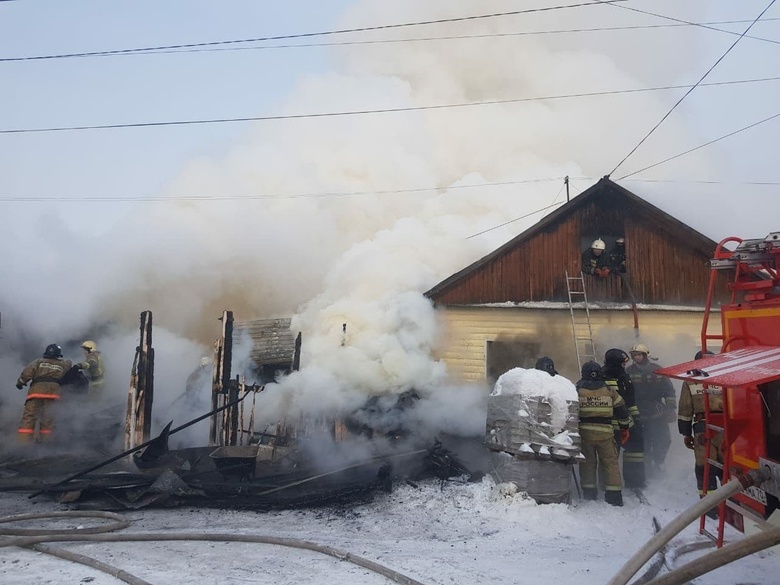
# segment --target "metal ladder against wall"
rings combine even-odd
[[[565,275],[571,318],[573,335],[578,365],[580,369],[585,361],[597,361],[596,350],[594,342],[584,278],[581,272],[576,276],[570,276],[566,270]],[[575,303],[582,303],[583,309],[576,308]]]

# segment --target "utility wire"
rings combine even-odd
[[[186,120],[89,125],[34,128],[0,129],[0,134],[19,134],[132,128],[249,122],[303,119],[375,114],[398,113],[508,104],[529,102],[629,94],[690,88],[696,86],[686,85],[674,85],[618,90],[612,90],[509,99],[434,105],[327,112],[281,115]],[[774,81],[780,80],[779,76],[772,77],[705,83],[697,84],[706,87],[710,87]]]
[[[341,192],[306,193],[286,195],[260,195],[238,196],[233,195],[217,196],[151,197],[79,197],[67,198],[55,196],[37,197],[0,197],[0,202],[61,202],[65,203],[74,202],[166,202],[171,203],[209,201],[283,199],[340,197],[347,196],[370,195],[404,194],[491,187],[550,182],[562,180],[562,177],[539,178],[498,182],[487,182],[471,184],[430,187],[390,190]]]
[[[587,2],[504,12],[411,22],[324,31],[252,38],[157,46],[127,49],[32,56],[9,58],[0,58],[0,62],[55,59],[92,56],[126,54],[130,53],[189,48],[268,41],[313,37],[392,29],[481,20],[532,13],[547,12],[566,9],[622,2],[627,0],[592,0]]]
[[[715,68],[731,51],[744,36],[767,11],[774,4],[776,0],[771,0],[764,10],[757,16],[745,30],[705,73],[696,84],[693,85],[651,129],[639,142],[615,167],[609,174],[614,174],[617,169],[635,152],[672,113],[688,95],[692,93]]]
[[[729,133],[690,149],[672,156],[665,159],[642,168],[619,178],[618,180],[622,180],[675,159],[715,143],[772,120],[780,117],[780,112],[764,119]]]
[[[635,25],[529,31],[525,31],[502,33],[490,33],[466,35],[448,35],[440,36],[365,40],[265,45],[244,47],[240,46],[191,48],[163,50],[136,51],[131,53],[107,54],[103,53],[82,55],[84,57],[104,57],[148,55],[237,51],[277,50],[282,49],[390,44],[439,41],[512,37],[601,32],[654,29],[679,28],[693,26],[702,26],[713,30],[731,34],[740,34],[724,29],[719,29],[707,25],[742,24],[751,21],[743,19],[697,23],[677,22],[669,24]],[[780,41],[746,35],[747,38],[780,44]],[[780,18],[770,18],[761,20],[764,22],[780,20]],[[668,18],[661,15],[656,15],[663,18]]]
[[[633,182],[658,183],[676,183],[718,185],[745,186],[780,186],[780,182],[774,181],[743,181],[739,182],[729,181],[703,180],[689,179],[691,180],[673,179],[652,179],[635,178],[631,179],[618,179]]]
[[[749,20],[737,21],[710,22],[698,23],[681,19],[628,6],[614,4],[614,6],[628,10],[633,12],[647,15],[663,19],[677,23],[681,26],[693,26],[724,33],[752,39],[775,44],[780,44],[780,41],[773,39],[748,35],[741,35],[737,32],[725,29],[717,28],[710,25],[725,24],[733,24],[741,22],[750,22]],[[777,20],[776,18],[763,19],[762,22]]]
[[[467,237],[466,239],[470,239],[489,232],[528,217],[557,206],[563,205],[563,202],[558,203],[549,205],[533,211],[508,221],[484,230]]]

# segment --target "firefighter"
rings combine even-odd
[[[581,372],[582,378],[576,383],[579,399],[579,432],[581,439],[581,448],[585,461],[579,465],[584,499],[596,500],[598,496],[597,479],[597,470],[601,469],[605,486],[605,501],[614,506],[622,506],[622,484],[618,461],[618,450],[615,440],[613,428],[613,419],[618,423],[620,442],[626,442],[630,438],[629,428],[631,420],[622,397],[614,389],[606,385],[600,365],[592,361],[583,364]]]
[[[77,365],[85,374],[89,381],[89,396],[92,398],[97,398],[101,396],[104,388],[104,368],[102,356],[100,351],[98,351],[96,343],[90,340],[86,340],[80,345],[85,354],[85,360]]]
[[[555,366],[553,360],[549,357],[546,356],[538,359],[535,365],[535,369],[538,370],[547,372],[550,376],[554,376],[559,373],[555,370]]]
[[[51,409],[52,405],[60,398],[60,380],[70,369],[72,365],[71,361],[63,359],[61,347],[56,344],[51,344],[46,347],[42,357],[31,362],[24,368],[15,386],[21,390],[29,382],[30,384],[18,433],[19,441],[25,443],[31,443],[35,441],[35,428],[38,424],[38,441],[45,441],[51,438],[54,425]]]
[[[655,374],[656,370],[660,369],[660,365],[651,362],[649,348],[640,342],[632,347],[630,353],[633,363],[625,368],[635,388],[638,409],[642,416],[642,427],[644,438],[644,452],[650,464],[658,471],[663,472],[666,455],[671,445],[671,434],[668,425],[675,421],[676,401],[675,392],[671,382],[668,378]]]
[[[644,448],[643,430],[640,418],[640,411],[637,405],[635,390],[631,380],[623,367],[630,359],[627,353],[614,347],[606,352],[603,373],[607,385],[618,393],[624,400],[631,419],[630,427],[631,431],[629,441],[622,443],[623,454],[622,474],[626,487],[635,489],[645,487]],[[617,438],[619,434],[619,421],[613,421],[614,430]]]
[[[625,239],[622,237],[618,237],[615,242],[608,255],[607,262],[612,272],[619,273],[621,274],[626,272],[626,258]]]
[[[610,274],[610,269],[608,265],[608,260],[607,256],[604,252],[606,248],[604,241],[599,238],[593,241],[590,247],[582,253],[582,273],[604,278]]]
[[[685,382],[682,385],[678,413],[678,429],[683,438],[686,447],[694,451],[695,463],[695,473],[699,495],[703,496],[705,453],[706,438],[705,433],[705,389],[703,384]],[[717,433],[712,437],[711,446],[711,459],[723,463],[722,442],[723,438],[721,433]],[[710,393],[709,398],[710,411],[714,413],[722,413],[722,395]],[[716,477],[722,477],[722,471],[712,465],[707,484],[707,491],[711,491],[717,488]],[[699,350],[694,359],[702,359],[703,355]],[[708,350],[707,355],[713,355]]]

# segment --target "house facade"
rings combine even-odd
[[[693,356],[699,343],[705,301],[710,275],[709,262],[717,243],[605,177],[587,190],[493,252],[436,285],[425,294],[437,307],[445,335],[440,355],[453,374],[467,381],[493,380],[512,367],[532,367],[539,356],[552,356],[559,372],[573,380],[579,378],[566,276],[580,276],[582,254],[597,237],[605,242],[608,252],[618,238],[625,238],[626,272],[621,277],[614,274],[606,277],[584,276],[595,346],[599,357],[612,346],[627,350],[641,340],[662,363],[676,363]],[[720,271],[715,289],[722,296],[727,275]],[[637,307],[638,327],[633,306]]]

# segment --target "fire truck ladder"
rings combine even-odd
[[[584,278],[581,272],[576,276],[569,276],[568,271],[565,271],[568,298],[571,317],[573,336],[578,365],[580,370],[584,361],[597,361],[595,344],[594,342]],[[582,302],[582,308],[574,306]]]
[[[709,479],[713,473],[713,467],[720,470],[720,480],[722,485],[729,480],[731,461],[731,439],[729,430],[727,410],[726,389],[722,389],[705,385],[704,392],[705,422],[705,459],[702,483],[702,497],[708,493]],[[727,504],[725,500],[718,505],[718,524],[717,533],[713,534],[705,528],[706,516],[700,517],[699,532],[712,540],[718,548],[723,546],[726,511]],[[714,394],[722,395],[723,411],[712,411],[710,407],[710,396]],[[719,462],[713,452],[713,444],[719,437],[721,441],[720,449],[722,454],[723,461]]]
[[[780,238],[780,233],[774,232],[763,239],[745,240],[734,237],[727,238],[720,242],[710,263],[711,270],[701,337],[702,351],[707,351],[707,340],[721,341],[721,351],[728,351],[732,342],[745,339],[741,337],[726,338],[723,334],[709,334],[707,330],[719,270],[734,269],[734,279],[729,285],[732,305],[737,302],[738,292],[747,295],[759,295],[775,286],[780,276],[776,243]],[[731,446],[740,430],[729,428],[733,425],[729,412],[729,400],[732,389],[705,386],[705,461],[703,473],[702,493],[706,495],[713,466],[722,472],[721,486],[730,480],[732,463]],[[705,515],[700,518],[700,533],[712,539],[719,548],[723,546],[726,515],[738,513],[760,524],[765,521],[757,515],[729,499],[719,504],[717,534],[710,533],[705,527]],[[710,406],[710,395],[722,394],[722,411],[711,411]],[[723,457],[723,462],[718,462],[713,451],[713,443],[719,436],[722,440],[720,450]],[[733,252],[725,248],[725,243],[738,243]],[[765,278],[754,278],[762,272]]]

